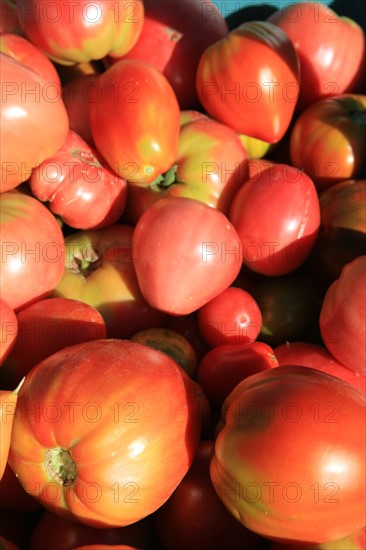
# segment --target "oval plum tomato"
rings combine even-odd
[[[200,362],[198,366],[196,379],[202,388],[210,403],[215,406],[221,407],[226,398],[239,382],[255,373],[278,366],[278,362],[271,347],[263,342],[257,341],[241,345],[237,344],[223,344],[216,347],[207,352]]]
[[[14,346],[0,372],[0,386],[6,389],[14,388],[21,380],[34,366],[54,352],[74,344],[107,337],[105,321],[102,316],[95,308],[81,301],[64,298],[46,298],[23,308],[17,315],[18,329],[18,335]]]
[[[294,122],[290,136],[290,152],[291,164],[306,172],[313,180],[318,190],[322,190],[342,180],[362,178],[366,175],[365,151],[366,147],[366,95],[356,94],[345,94],[319,101],[307,108]]]
[[[75,547],[95,544],[99,548],[105,545],[112,549],[123,544],[135,546],[139,549],[150,548],[152,533],[152,526],[149,518],[137,522],[128,526],[113,528],[107,528],[99,529],[79,522],[67,520],[46,510],[39,516],[29,541],[29,550],[67,550],[75,550]]]
[[[64,238],[60,227],[54,215],[40,202],[36,198],[16,190],[11,190],[0,194],[0,241],[1,253],[0,294],[5,297],[9,304],[16,312],[33,302],[50,295],[60,281],[64,270],[65,256],[65,247]]]
[[[199,200],[221,211],[227,215],[232,200],[237,191],[248,177],[248,158],[247,153],[236,132],[227,126],[207,116],[199,117],[192,116],[192,120],[181,122],[177,155],[173,165],[168,171],[160,175],[151,183],[147,186],[135,185],[130,182],[128,193],[126,211],[128,220],[135,225],[143,212],[154,202],[164,197],[185,197]]]
[[[215,441],[215,448],[210,467],[210,473],[213,484],[224,504],[238,520],[251,530],[268,539],[286,543],[314,544],[339,539],[364,526],[366,507],[365,421],[366,395],[342,380],[317,370],[300,366],[280,366],[251,376],[238,384],[224,402],[222,409],[223,424]]]
[[[113,339],[93,341],[75,345],[56,352],[37,365],[27,376],[18,394],[18,403],[14,418],[9,463],[26,490],[34,495],[46,508],[64,518],[102,528],[129,525],[148,516],[164,503],[187,472],[196,454],[201,432],[201,415],[197,394],[201,389],[176,362],[162,352],[131,341]],[[39,414],[34,415],[34,403],[39,407]]]
[[[366,249],[366,179],[362,180],[348,180],[336,183],[319,193],[319,201],[321,213],[321,226],[319,235],[309,258],[309,268],[328,286],[338,278],[344,266],[364,253]]]
[[[62,147],[33,170],[29,180],[29,185],[33,195],[43,202],[47,202],[51,211],[70,227],[78,229],[95,229],[109,226],[115,223],[121,216],[126,206],[127,194],[127,184],[126,180],[116,175],[103,160],[97,152],[92,148],[77,134],[70,129]]]
[[[276,358],[280,366],[287,365],[296,365],[305,366],[319,370],[341,379],[362,391],[366,393],[366,374],[357,373],[346,367],[341,363],[328,351],[326,347],[321,345],[307,342],[295,341],[297,342],[287,342],[278,346],[273,349]]]
[[[196,87],[199,98],[205,110],[214,118],[226,124],[240,133],[271,143],[275,143],[281,140],[290,124],[294,111],[299,91],[299,63],[293,44],[284,32],[273,24],[265,21],[253,21],[244,23],[225,37],[207,48],[201,56],[196,75]]]
[[[366,256],[361,256],[345,265],[341,272],[340,277],[329,286],[325,295],[320,312],[319,321],[320,330],[324,343],[332,355],[347,367],[357,373],[366,374],[366,335],[365,331],[366,321]]]
[[[65,239],[66,256],[63,275],[51,296],[76,299],[96,308],[101,314],[107,326],[107,337],[112,338],[129,338],[138,331],[146,328],[160,326],[164,320],[165,314],[151,307],[143,297],[136,276],[134,264],[139,261],[138,252],[132,240],[134,228],[124,224],[116,224],[105,228],[85,231],[77,231],[68,235]]]
[[[247,180],[237,192],[231,204],[229,218],[240,236],[243,249],[243,264],[251,270],[268,276],[283,275],[292,272],[300,266],[308,256],[316,240],[320,224],[320,210],[317,192],[311,178],[298,169],[286,164],[267,164],[262,161],[256,161],[260,167],[259,175],[255,175]]]
[[[90,119],[92,136],[96,147],[113,170],[120,176],[130,181],[140,184],[151,183],[156,177],[170,168],[176,159],[180,126],[180,111],[178,102],[171,86],[163,74],[146,62],[138,60],[121,60],[101,74],[96,82],[101,92],[90,105]]]
[[[225,508],[216,493],[211,483],[209,471],[210,459],[214,444],[213,440],[205,440],[200,442],[195,460],[187,473],[167,502],[154,513],[152,517],[154,526],[160,546],[166,550],[241,550],[245,548],[257,550],[266,548],[265,540],[247,529],[237,521]]]
[[[120,0],[116,2],[108,0],[90,2],[86,0],[82,0],[71,4],[62,0],[55,0],[51,5],[47,2],[36,0],[16,0],[17,13],[21,29],[31,42],[53,60],[61,64],[69,65],[101,59],[108,54],[120,56],[127,52],[135,44],[142,29],[144,14],[144,8],[142,0]]]
[[[3,297],[0,297],[0,365],[1,367],[13,348],[15,344],[18,334],[18,322],[17,317],[13,309]]]
[[[132,240],[138,254],[138,260],[134,265],[141,292],[151,307],[172,315],[186,315],[198,309],[232,284],[239,272],[242,264],[240,242],[237,232],[223,213],[197,200],[183,197],[162,199],[150,206],[139,219],[135,227]]]
[[[199,107],[199,102],[195,88],[195,76],[201,54],[207,47],[228,34],[227,24],[217,5],[211,0],[200,0],[193,2],[189,0],[158,0],[144,0],[145,13],[143,27],[138,40],[135,45],[124,57],[125,58],[145,60],[153,65],[164,74],[174,89],[181,109]],[[111,57],[108,62],[114,62]]]
[[[246,291],[238,287],[230,286],[203,306],[198,311],[198,316],[199,328],[203,338],[210,347],[213,347],[224,344],[245,344],[256,340],[260,332],[262,324],[262,315],[259,307],[254,298]]]
[[[347,17],[341,17],[328,6],[321,2],[295,2],[275,11],[267,20],[275,24],[285,32],[294,45],[300,62],[301,85],[297,108],[300,112],[310,105],[326,97],[333,96],[348,92],[359,92],[365,83],[366,43],[364,32],[356,22]]]
[[[3,192],[14,188],[28,179],[33,168],[48,157],[56,152],[63,144],[66,138],[69,125],[67,113],[61,98],[60,84],[6,54],[0,52],[0,68],[3,84],[1,92],[1,114],[0,137],[2,145],[0,152],[1,172],[0,191]]]

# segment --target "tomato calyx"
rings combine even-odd
[[[174,164],[171,168],[164,173],[156,177],[150,185],[151,188],[156,189],[165,189],[169,187],[175,183],[178,183],[176,177],[178,166],[177,164]]]
[[[59,447],[48,449],[45,454],[45,467],[50,477],[63,486],[69,486],[73,485],[77,477],[77,470],[76,465],[69,451],[66,450]]]
[[[87,251],[81,250],[78,255],[74,255],[66,264],[66,268],[70,270],[71,272],[82,275],[86,278],[91,275],[91,273],[100,268],[102,264],[102,260],[96,251],[92,247],[88,247]]]

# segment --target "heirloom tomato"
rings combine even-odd
[[[100,92],[90,106],[90,119],[92,136],[96,147],[113,170],[122,177],[138,184],[149,184],[159,175],[169,169],[174,162],[177,154],[180,123],[180,113],[178,101],[171,86],[163,74],[147,62],[136,60],[121,60],[101,74],[96,82]]]
[[[298,111],[302,111],[310,105],[324,98],[348,92],[359,92],[365,84],[366,68],[366,39],[362,27],[348,17],[341,17],[328,6],[321,2],[294,2],[276,11],[268,17],[268,21],[275,24],[285,32],[294,45],[300,62],[300,91],[297,107]]]
[[[249,529],[270,540],[287,543],[316,544],[338,539],[364,526],[366,510],[366,484],[365,429],[366,395],[344,381],[315,369],[301,366],[280,366],[248,377],[238,384],[224,402],[222,409],[222,425],[215,441],[215,448],[210,467],[211,480],[219,496],[232,514]]]
[[[195,76],[200,57],[203,51],[210,45],[228,34],[227,24],[217,5],[210,0],[197,0],[193,2],[189,0],[144,0],[145,15],[141,33],[135,45],[123,58],[139,59],[149,62],[164,74],[174,89],[181,109],[199,107],[199,102],[195,87]],[[107,65],[116,61],[110,57],[106,60]]]
[[[37,365],[27,376],[18,394],[18,403],[14,418],[9,463],[27,492],[31,492],[46,508],[64,518],[102,528],[130,525],[150,515],[166,501],[187,472],[196,454],[201,432],[201,416],[197,394],[202,390],[179,365],[164,353],[128,340],[104,339],[75,345],[56,352]]]
[[[138,331],[150,327],[159,326],[165,318],[165,314],[151,307],[143,297],[137,280],[134,265],[139,259],[138,250],[132,240],[133,234],[133,227],[123,224],[116,224],[105,228],[86,231],[79,231],[69,234],[65,239],[66,254],[63,275],[51,296],[76,299],[96,308],[101,314],[107,326],[107,336],[113,338],[129,338]]]
[[[5,297],[8,303],[16,312],[33,302],[50,295],[60,281],[64,270],[65,256],[65,249],[64,238],[60,227],[55,217],[39,200],[15,189],[0,194],[0,240],[1,260],[0,283],[0,294]]]
[[[338,279],[329,286],[325,295],[320,312],[319,323],[321,335],[326,346],[332,355],[347,367],[357,373],[366,374],[366,334],[365,330],[366,322],[366,255],[355,259],[344,266]]]
[[[69,226],[76,229],[93,229],[106,227],[115,223],[121,216],[125,208],[127,197],[127,182],[112,171],[95,149],[90,146],[77,134],[70,129],[62,147],[33,170],[29,180],[29,184],[32,194],[42,202],[48,202],[50,210]]]
[[[252,21],[244,23],[234,30],[226,37],[216,42],[205,50],[201,56],[196,75],[196,88],[201,104],[210,115],[241,133],[271,143],[276,143],[282,139],[292,119],[299,91],[299,63],[293,44],[284,32],[273,24],[265,21]]]
[[[197,200],[188,198],[165,198],[151,205],[139,219],[134,229],[132,241],[138,255],[138,260],[134,265],[141,292],[151,307],[173,315],[186,315],[198,309],[228,287],[238,275],[242,264],[240,242],[237,232],[223,213]]]
[[[143,4],[142,0],[106,0],[90,2],[86,0],[80,0],[76,2],[66,2],[62,0],[56,0],[51,3],[47,0],[15,0],[17,7],[17,14],[22,31],[29,40],[49,57],[58,63],[68,65],[101,59],[108,54],[120,56],[127,52],[135,44],[142,29],[144,14]]]
[[[33,168],[57,151],[63,144],[66,138],[69,126],[67,113],[61,98],[60,83],[48,75],[37,72],[37,64],[35,69],[0,51],[0,69],[2,82],[1,95],[1,111],[0,139],[2,145],[0,151],[1,172],[0,191],[2,192],[13,189],[28,179]]]
[[[237,192],[231,204],[229,218],[238,233],[241,240],[243,251],[242,257],[244,265],[253,271],[269,276],[276,276],[290,273],[299,267],[308,256],[316,240],[320,223],[320,210],[318,196],[313,182],[309,176],[292,166],[285,164],[274,164],[261,160],[256,162],[259,166],[259,175],[255,174],[246,181]]]
[[[321,190],[343,180],[365,177],[366,173],[365,153],[366,149],[366,95],[358,94],[344,94],[318,101],[310,106],[295,120],[290,135],[290,152],[291,164],[302,170],[312,178],[318,190]]]
[[[192,120],[181,122],[177,154],[174,162],[167,172],[158,176],[153,182],[146,186],[136,185],[130,182],[128,191],[126,211],[128,221],[135,224],[146,208],[163,197],[185,197],[199,200],[227,214],[233,197],[248,176],[248,156],[236,132],[227,126],[207,116],[199,116],[192,115]]]

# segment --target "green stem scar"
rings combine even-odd
[[[77,477],[77,470],[76,465],[69,451],[63,449],[58,447],[59,448],[48,449],[45,454],[45,468],[51,478],[60,484],[67,487],[73,485]]]

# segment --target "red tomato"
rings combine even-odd
[[[32,533],[29,543],[29,550],[75,550],[76,547],[87,545],[98,545],[99,548],[105,545],[114,549],[123,544],[139,548],[149,548],[151,542],[152,532],[152,528],[150,518],[145,519],[128,526],[117,528],[110,528],[98,529],[79,522],[69,521],[58,516],[46,510],[40,515]]]
[[[18,333],[18,324],[17,317],[13,309],[4,298],[0,297],[0,367],[2,365],[15,345]]]
[[[127,216],[131,223],[135,224],[144,211],[153,203],[164,197],[185,197],[199,200],[227,214],[233,197],[248,176],[248,156],[236,132],[227,126],[205,116],[198,119],[193,116],[191,121],[181,122],[178,146],[178,152],[173,166],[148,186],[134,185],[130,183],[129,187],[126,210]]]
[[[197,69],[196,82],[197,93],[204,108],[210,115],[241,133],[271,143],[276,143],[282,139],[292,119],[299,91],[299,63],[293,44],[284,32],[273,24],[265,21],[252,21],[241,24],[237,29],[230,32],[228,36],[210,46],[203,52]]]
[[[3,85],[1,91],[1,107],[0,111],[1,119],[0,137],[2,145],[0,152],[1,171],[0,192],[12,189],[28,179],[33,168],[48,157],[54,154],[63,144],[66,138],[68,130],[68,119],[66,110],[61,98],[59,84],[4,53],[0,53],[0,68]]]
[[[201,442],[195,460],[187,473],[167,502],[154,513],[152,517],[159,544],[165,550],[240,550],[247,548],[253,550],[262,550],[265,546],[265,540],[253,533],[240,524],[225,508],[216,493],[211,483],[209,471],[210,458],[215,442],[206,440]]]
[[[197,374],[196,378],[203,390],[210,403],[215,406],[221,407],[224,401],[237,384],[249,376],[256,373],[278,366],[278,362],[271,347],[265,343],[257,341],[241,345],[235,344],[223,344],[216,347],[207,352],[198,365]]]
[[[15,0],[17,5],[17,14],[22,30],[29,40],[52,59],[59,63],[67,65],[101,59],[108,54],[120,56],[131,49],[137,40],[142,28],[144,15],[144,8],[142,0],[120,0],[116,2],[108,0],[90,2],[83,0],[73,3],[57,0],[51,3],[35,0]]]
[[[228,33],[227,24],[217,5],[210,0],[199,1],[182,0],[178,2],[171,0],[144,0],[145,13],[143,27],[136,45],[123,57],[131,59],[140,59],[149,62],[164,74],[172,86],[182,109],[197,107],[199,103],[195,88],[195,76],[201,54],[208,46],[225,37]],[[114,62],[110,58],[107,63]]]
[[[5,390],[15,387],[30,370],[42,360],[55,352],[71,345],[92,340],[106,338],[106,326],[102,315],[94,308],[83,302],[65,298],[47,298],[36,302],[24,308],[17,313],[18,335],[14,346],[0,373],[0,384]]]
[[[302,110],[323,98],[349,92],[358,92],[365,83],[366,44],[365,35],[362,28],[354,21],[346,17],[340,17],[332,9],[321,2],[296,2],[275,11],[267,20],[275,24],[284,31],[293,43],[299,58],[301,81],[298,109]]]
[[[224,290],[232,283],[240,271],[241,263],[241,253],[238,235],[233,226],[222,212],[197,200],[188,198],[167,198],[159,201],[150,206],[140,218],[135,227],[133,235],[133,242],[138,254],[138,260],[134,265],[140,289],[150,306],[169,314],[178,315],[185,315],[197,310]]]
[[[159,175],[169,169],[174,162],[177,154],[180,123],[180,112],[178,102],[171,86],[163,74],[146,62],[138,60],[121,60],[103,73],[96,82],[101,92],[90,105],[90,120],[93,139],[98,150],[113,170],[122,177],[135,183],[146,184],[151,182]]]
[[[117,224],[106,228],[72,233],[65,238],[66,256],[63,275],[51,296],[69,298],[81,301],[97,309],[102,315],[107,327],[107,336],[111,338],[129,338],[136,332],[145,328],[160,326],[165,318],[165,314],[150,306],[143,297],[136,276],[134,264],[139,261],[138,251],[132,240],[134,228],[123,224]]]
[[[280,366],[287,365],[299,365],[317,369],[331,375],[339,378],[350,384],[360,390],[366,393],[366,378],[365,374],[357,373],[346,367],[341,363],[328,351],[326,347],[318,344],[297,341],[299,342],[289,342],[280,345],[274,348],[274,354]]]
[[[9,463],[27,492],[31,492],[46,508],[64,518],[101,528],[129,525],[148,516],[164,503],[187,472],[196,454],[201,431],[201,415],[197,394],[201,389],[176,362],[163,353],[143,345],[126,340],[111,339],[88,342],[69,347],[55,353],[37,365],[27,376],[18,396],[18,402],[14,418]],[[30,413],[36,404],[39,414]]]
[[[199,328],[203,338],[210,347],[213,347],[224,344],[245,344],[256,340],[261,329],[262,323],[262,315],[259,307],[254,298],[246,291],[238,287],[230,286],[203,306],[198,311],[198,316]]]
[[[357,373],[366,374],[366,335],[365,331],[366,321],[366,256],[361,256],[344,266],[338,279],[331,284],[327,291],[323,301],[319,319],[320,330],[324,343],[332,355],[347,367]]]
[[[63,234],[56,219],[45,206],[33,197],[15,190],[10,190],[0,195],[0,235],[1,257],[0,294],[5,297],[9,304],[16,312],[35,301],[49,296],[59,282],[63,274],[65,259],[65,247]]]
[[[310,178],[301,171],[287,164],[271,164],[261,171],[259,176],[250,177],[240,188],[232,201],[229,218],[240,236],[243,250],[243,263],[251,270],[268,276],[281,275],[293,272],[303,263],[309,254],[316,240],[320,223],[320,210],[318,197],[314,184]]]
[[[239,383],[227,398],[222,408],[223,426],[215,441],[215,449],[210,468],[211,479],[219,496],[232,514],[248,528],[266,538],[280,542],[308,544],[327,542],[341,538],[364,526],[366,514],[366,484],[365,427],[366,395],[341,380],[317,370],[298,366],[280,366],[251,376]]]
[[[356,94],[345,94],[322,100],[317,102],[304,111],[295,121],[291,131],[290,140],[290,150],[291,164],[306,172],[313,180],[319,191],[342,180],[365,177],[366,127],[364,123],[366,112],[366,95]]]
[[[126,180],[117,176],[103,161],[99,154],[93,149],[77,134],[70,130],[66,140],[62,147],[33,170],[29,182],[30,188],[34,196],[43,202],[48,202],[50,210],[72,228],[81,229],[92,229],[106,227],[115,223],[121,216],[126,206],[127,194],[127,184]]]

